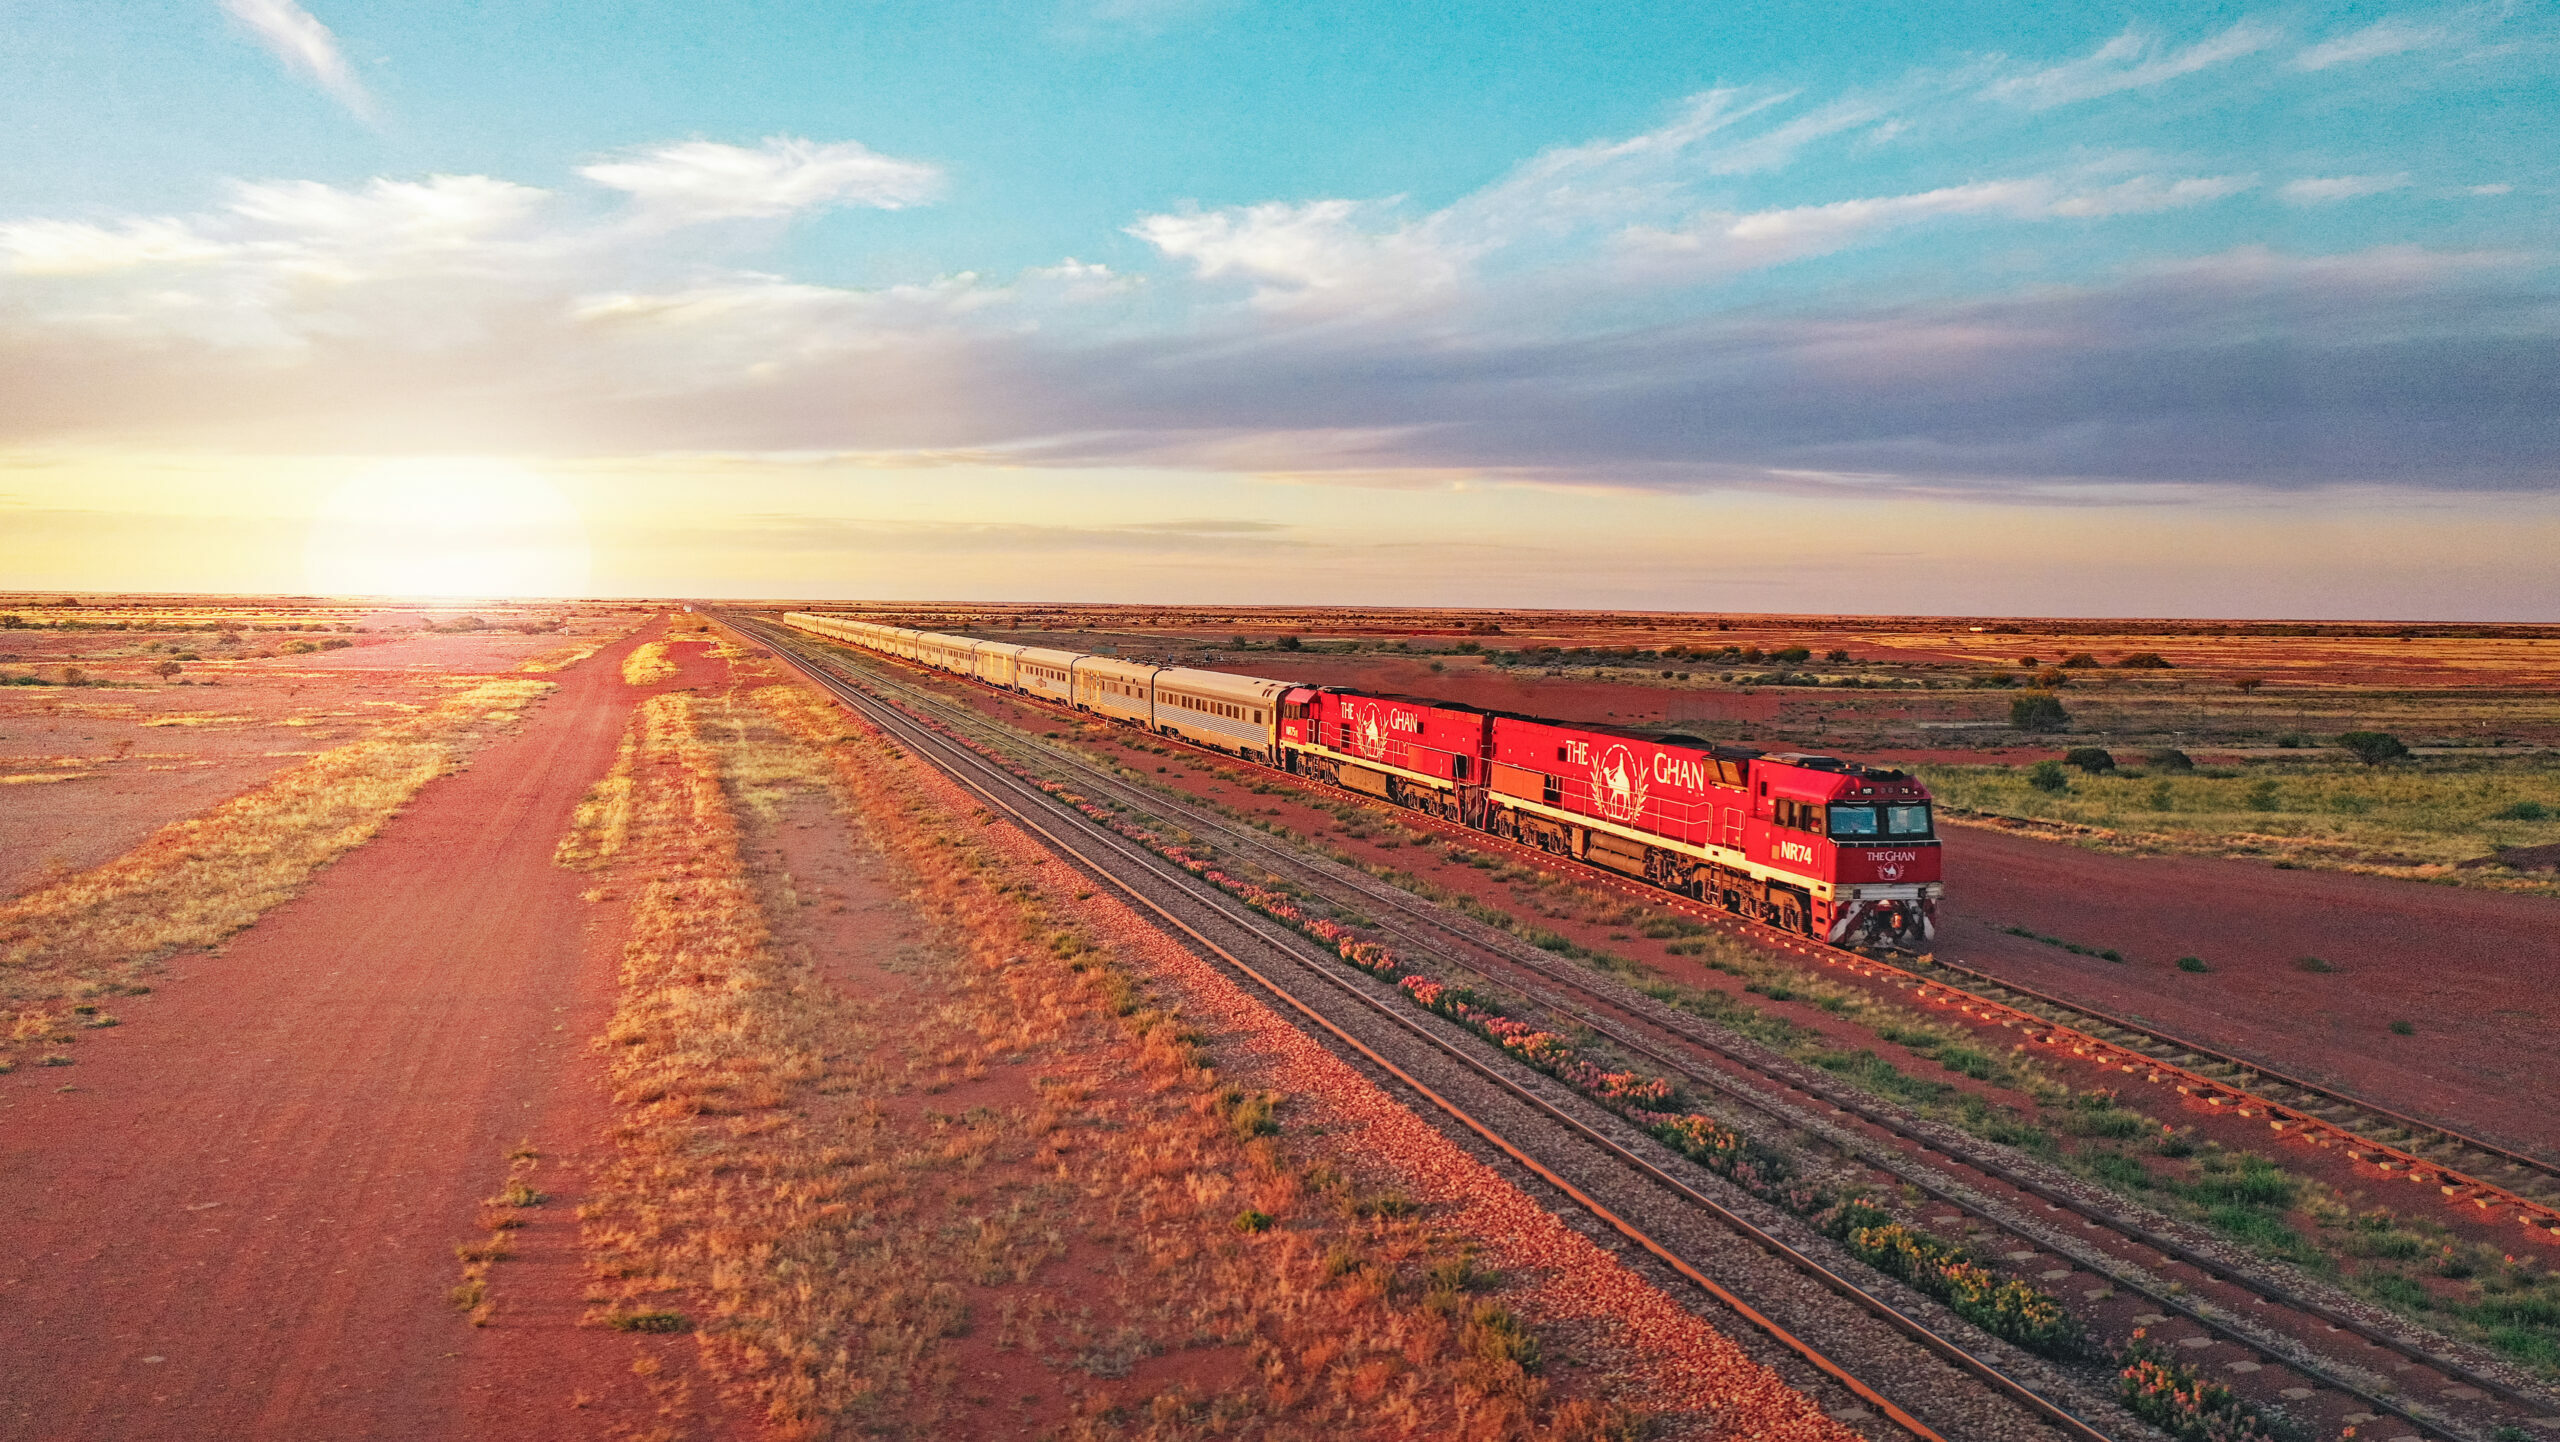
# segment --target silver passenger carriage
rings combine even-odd
[[[974,674],[981,682],[1005,689],[1014,689],[1018,657],[1026,648],[1015,644],[981,640],[977,645]]]
[[[1076,706],[1090,712],[1154,729],[1153,679],[1162,668],[1102,656],[1079,655],[1073,666]]]
[[[1190,668],[1168,668],[1155,674],[1155,728],[1203,745],[1258,760],[1270,760],[1275,753],[1278,697],[1291,683]]]
[[[1023,647],[1015,658],[1015,686],[1023,692],[1070,706],[1078,704],[1074,683],[1074,668],[1077,662],[1088,658],[1082,653],[1049,648]]]

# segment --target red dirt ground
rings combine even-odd
[[[2126,1015],[2419,1115],[2560,1158],[2560,1121],[2548,1106],[2546,1082],[2560,1064],[2560,1009],[2551,991],[2554,963],[2560,963],[2560,904],[2550,900],[2206,858],[2122,856],[1968,827],[1946,832],[1949,913],[1940,954],[2029,986]],[[2013,925],[2126,957],[2124,965],[2085,957],[1998,930]],[[2213,971],[2191,975],[2174,966],[2186,954],[2201,957]],[[2304,955],[2336,965],[2329,975],[2300,969]],[[2392,1020],[2411,1021],[2415,1036],[2392,1035]]]
[[[1,673],[60,676],[60,667],[74,663],[107,686],[0,687],[0,898],[20,894],[59,870],[82,871],[125,853],[156,828],[247,790],[309,755],[349,741],[480,678],[516,675],[526,661],[629,628],[637,619],[616,609],[553,607],[569,619],[565,633],[417,634],[418,614],[331,609],[328,620],[384,628],[374,633],[318,638],[248,631],[239,650],[252,653],[298,639],[345,639],[346,649],[228,661],[207,632],[15,630],[0,633]],[[174,684],[148,670],[167,653],[144,650],[151,643],[215,658],[186,664]],[[282,614],[242,605],[185,612],[197,620]]]
[[[585,1281],[575,1259],[579,1165],[604,1143],[602,1072],[584,1043],[603,1028],[616,979],[617,933],[578,896],[587,879],[550,863],[574,803],[609,764],[636,691],[619,680],[624,641],[558,677],[560,689],[463,772],[433,783],[382,832],[217,955],[181,962],[70,1070],[28,1069],[0,1080],[0,1306],[12,1320],[0,1367],[0,1438],[601,1436],[651,1417],[662,1404],[632,1373],[645,1357],[681,1380],[693,1344],[576,1327]],[[544,1154],[535,1183],[553,1195],[491,1278],[496,1324],[474,1331],[444,1296],[460,1278],[453,1244],[480,1236],[477,1203],[505,1180],[507,1151],[523,1140]],[[701,647],[682,646],[681,687],[711,676]]]

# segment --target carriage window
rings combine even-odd
[[[1925,837],[1931,834],[1931,825],[1928,805],[1889,805],[1883,808],[1887,834],[1899,837]]]
[[[1878,817],[1876,808],[1868,805],[1831,805],[1829,809],[1829,834],[1834,837],[1870,837],[1878,834]]]

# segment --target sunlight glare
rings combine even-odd
[[[480,459],[424,459],[381,462],[340,484],[322,504],[313,522],[305,555],[309,587],[325,595],[484,597],[575,596],[587,592],[593,558],[583,521],[576,507],[548,480],[516,463]]]

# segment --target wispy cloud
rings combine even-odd
[[[1731,214],[1707,214],[1676,228],[1630,227],[1621,238],[1630,255],[1653,262],[1681,262],[1728,270],[1776,264],[1837,251],[1903,227],[1948,218],[1994,216],[2013,220],[2092,219],[2181,208],[2221,199],[2251,187],[2256,178],[2244,175],[2171,178],[2143,174],[2105,187],[2068,186],[2049,176],[1977,182],[1919,192]]]
[[[2385,193],[2408,187],[2412,177],[2406,172],[2391,174],[2355,175],[2331,177],[2307,177],[2288,182],[2276,192],[2286,203],[2298,206],[2322,205]]]
[[[597,184],[629,193],[647,215],[675,224],[738,218],[769,218],[827,206],[863,206],[893,210],[929,202],[941,192],[942,172],[932,164],[884,156],[856,142],[820,144],[792,137],[772,137],[753,149],[703,140],[665,146],[581,167],[580,174]]]
[[[371,98],[350,69],[332,31],[293,0],[222,0],[223,9],[251,30],[260,43],[288,66],[312,78],[359,118],[370,119],[374,111]]]
[[[2137,29],[2128,29],[2086,56],[1993,81],[1986,94],[2040,110],[2169,82],[2264,50],[2281,41],[2281,32],[2257,22],[2244,20],[2215,36],[2175,49]]]
[[[2354,64],[2454,43],[2458,34],[2451,26],[2415,24],[2399,19],[2385,19],[2369,26],[2305,48],[2295,56],[2291,64],[2304,71],[2318,71],[2341,65]]]

